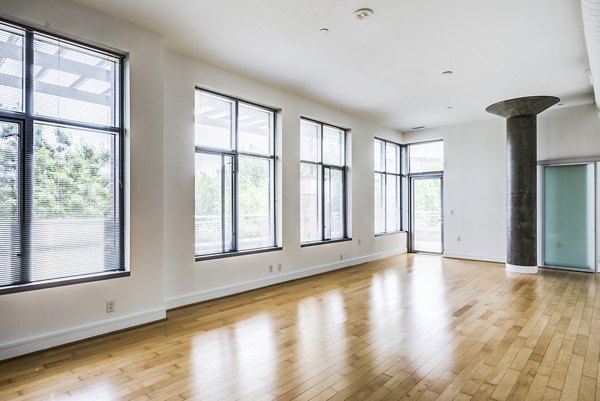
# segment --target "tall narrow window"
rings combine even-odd
[[[301,242],[306,243],[342,239],[347,238],[346,203],[346,172],[345,147],[346,133],[343,129],[302,118],[301,123],[301,164],[300,168],[301,176]]]
[[[236,254],[240,251],[258,250],[276,247],[275,222],[275,156],[274,152],[275,128],[275,114],[273,110],[214,93],[198,89],[196,93],[196,111],[195,148],[196,152],[195,197],[195,254],[199,258],[215,255]]]
[[[374,221],[374,229],[376,234],[397,232],[401,230],[401,212],[400,208],[401,202],[401,149],[400,145],[387,141],[379,139],[375,139],[374,144],[374,202],[375,206]]]
[[[122,56],[27,28],[0,22],[0,293],[116,276],[125,271],[124,248],[122,148],[123,144],[122,115]]]

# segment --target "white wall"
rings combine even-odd
[[[152,33],[64,0],[3,0],[0,15],[85,41],[127,52],[129,69],[127,125],[128,157],[128,259],[131,277],[4,295],[0,298],[0,359],[163,318],[168,308],[329,270],[405,251],[407,238],[404,233],[379,237],[373,237],[373,136],[400,141],[400,133],[166,50],[162,38]],[[282,251],[199,262],[194,262],[194,173],[193,118],[195,85],[282,109],[280,116],[280,167],[283,174],[281,181]],[[350,129],[351,179],[350,193],[352,241],[300,249],[299,176],[299,116],[305,116]],[[105,314],[105,301],[109,299],[116,300],[116,312]],[[267,265],[283,265],[283,273],[268,273]]]
[[[541,114],[538,119],[538,160],[547,160],[568,158],[591,157],[600,156],[600,111],[592,104],[569,108],[554,108]]]
[[[448,256],[475,259],[498,261],[504,260],[506,243],[505,234],[505,220],[506,216],[505,201],[506,163],[504,123],[499,117],[498,119],[408,133],[404,133],[405,143],[434,139],[444,139],[444,197],[443,201],[444,213],[444,254]],[[456,239],[460,236],[460,242]]]
[[[163,293],[163,209],[163,97],[164,55],[161,38],[149,32],[131,27],[118,21],[81,7],[54,0],[4,0],[0,11],[3,16],[19,20],[70,36],[124,51],[129,53],[129,96],[131,100],[127,126],[127,140],[129,144],[128,173],[131,184],[128,189],[130,202],[129,225],[129,249],[130,277],[19,293],[0,296],[0,359],[162,318],[165,316]],[[105,313],[105,301],[109,299],[116,300],[116,311],[109,315]]]
[[[350,265],[406,250],[406,234],[373,237],[373,140],[375,136],[400,141],[401,135],[394,131],[319,104],[174,53],[169,51],[166,58],[165,181],[165,299],[168,307],[173,307]],[[194,136],[193,117],[194,85],[280,109],[280,130],[277,141],[281,146],[278,156],[283,173],[280,200],[282,221],[280,225],[283,250],[251,255],[194,262]],[[352,241],[300,248],[300,191],[299,178],[300,116],[311,118],[350,129],[350,192]],[[283,271],[268,273],[269,264],[282,265]]]
[[[445,147],[444,195],[444,235],[446,256],[494,261],[506,261],[506,175],[505,120],[498,117],[483,121],[420,131],[404,133],[404,143],[443,138]],[[538,118],[538,160],[600,156],[600,118],[597,110],[592,104],[568,108],[554,108],[544,112]],[[460,235],[461,241],[456,240]]]

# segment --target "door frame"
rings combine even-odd
[[[409,181],[408,185],[409,195],[409,211],[408,215],[410,228],[408,238],[408,249],[410,253],[425,253],[439,255],[443,255],[444,251],[444,187],[443,172],[436,172],[416,173],[408,175]],[[440,239],[441,251],[438,253],[415,250],[414,245],[414,238],[415,232],[414,223],[414,208],[415,204],[414,199],[414,182],[417,180],[423,180],[426,179],[439,179],[440,183],[440,208],[441,232]]]

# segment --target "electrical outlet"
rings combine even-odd
[[[278,264],[277,269],[280,273],[282,270],[282,264]]]
[[[361,245],[361,239],[358,239],[358,245]]]
[[[457,236],[457,242],[460,242],[461,241],[461,237],[459,236]]]
[[[107,300],[106,303],[106,313],[111,313],[115,311],[115,301],[113,300]]]
[[[343,254],[340,254],[340,260],[343,260]]]
[[[270,273],[274,272],[273,271],[273,266],[271,263],[268,267],[269,274]]]

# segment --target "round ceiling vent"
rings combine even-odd
[[[372,16],[373,14],[373,10],[369,8],[363,8],[356,10],[354,13],[355,18],[358,20],[364,20]]]

